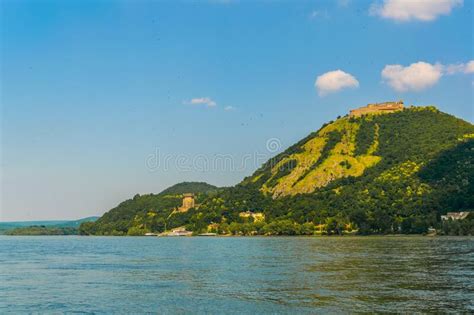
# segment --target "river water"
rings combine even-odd
[[[154,237],[0,236],[0,313],[62,313],[66,312],[135,314],[140,313],[233,313],[237,314],[276,313],[420,312],[474,312],[474,237],[221,237],[198,237],[162,238]]]

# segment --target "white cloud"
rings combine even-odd
[[[209,97],[202,97],[200,98],[194,98],[188,101],[184,101],[183,103],[185,104],[198,105],[204,105],[208,107],[213,107],[217,106],[217,103]]]
[[[451,75],[459,73],[466,74],[474,73],[474,59],[466,63],[459,63],[446,65],[438,64],[440,63],[432,64],[421,61],[408,66],[396,65],[386,65],[381,73],[383,80],[394,89],[400,92],[413,91],[419,91],[430,87],[436,84],[443,75]]]
[[[329,14],[327,10],[314,10],[309,14],[310,19],[325,18],[329,18]]]
[[[231,111],[235,110],[235,107],[231,106],[227,106],[223,109],[226,111]]]
[[[401,65],[388,65],[384,67],[381,74],[386,83],[399,92],[412,91],[419,91],[430,87],[437,83],[443,74],[442,71],[443,67],[438,64],[434,65],[421,61],[405,67]]]
[[[379,2],[374,2],[371,6],[369,12],[372,15],[376,15],[385,18],[395,20],[401,22],[405,22],[413,20],[426,21],[424,22],[433,21],[441,15],[448,15],[456,7],[463,5],[463,0],[384,0],[382,4]]]
[[[336,92],[345,88],[355,88],[359,86],[359,83],[355,77],[341,70],[337,70],[333,71],[327,72],[317,77],[315,83],[315,87],[317,88],[319,96],[324,96],[330,93]]]

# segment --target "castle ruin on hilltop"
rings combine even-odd
[[[190,209],[195,207],[195,198],[194,194],[190,193],[186,193],[184,194],[183,195],[182,206],[178,208],[178,212],[186,212]]]
[[[367,106],[361,107],[350,111],[349,116],[352,117],[359,117],[366,114],[371,114],[390,113],[398,111],[403,110],[404,106],[404,104],[402,100],[401,100],[397,102],[388,102],[368,104]]]

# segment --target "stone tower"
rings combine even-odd
[[[178,211],[181,212],[185,212],[189,210],[191,208],[195,207],[195,198],[194,194],[190,193],[186,193],[184,194],[183,195],[182,206],[178,208]]]

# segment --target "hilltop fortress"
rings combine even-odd
[[[355,109],[350,111],[349,116],[352,117],[359,117],[366,114],[373,114],[390,113],[398,111],[403,110],[404,106],[403,100],[402,102],[401,100],[397,102],[391,102],[377,103],[369,104],[366,106]]]

